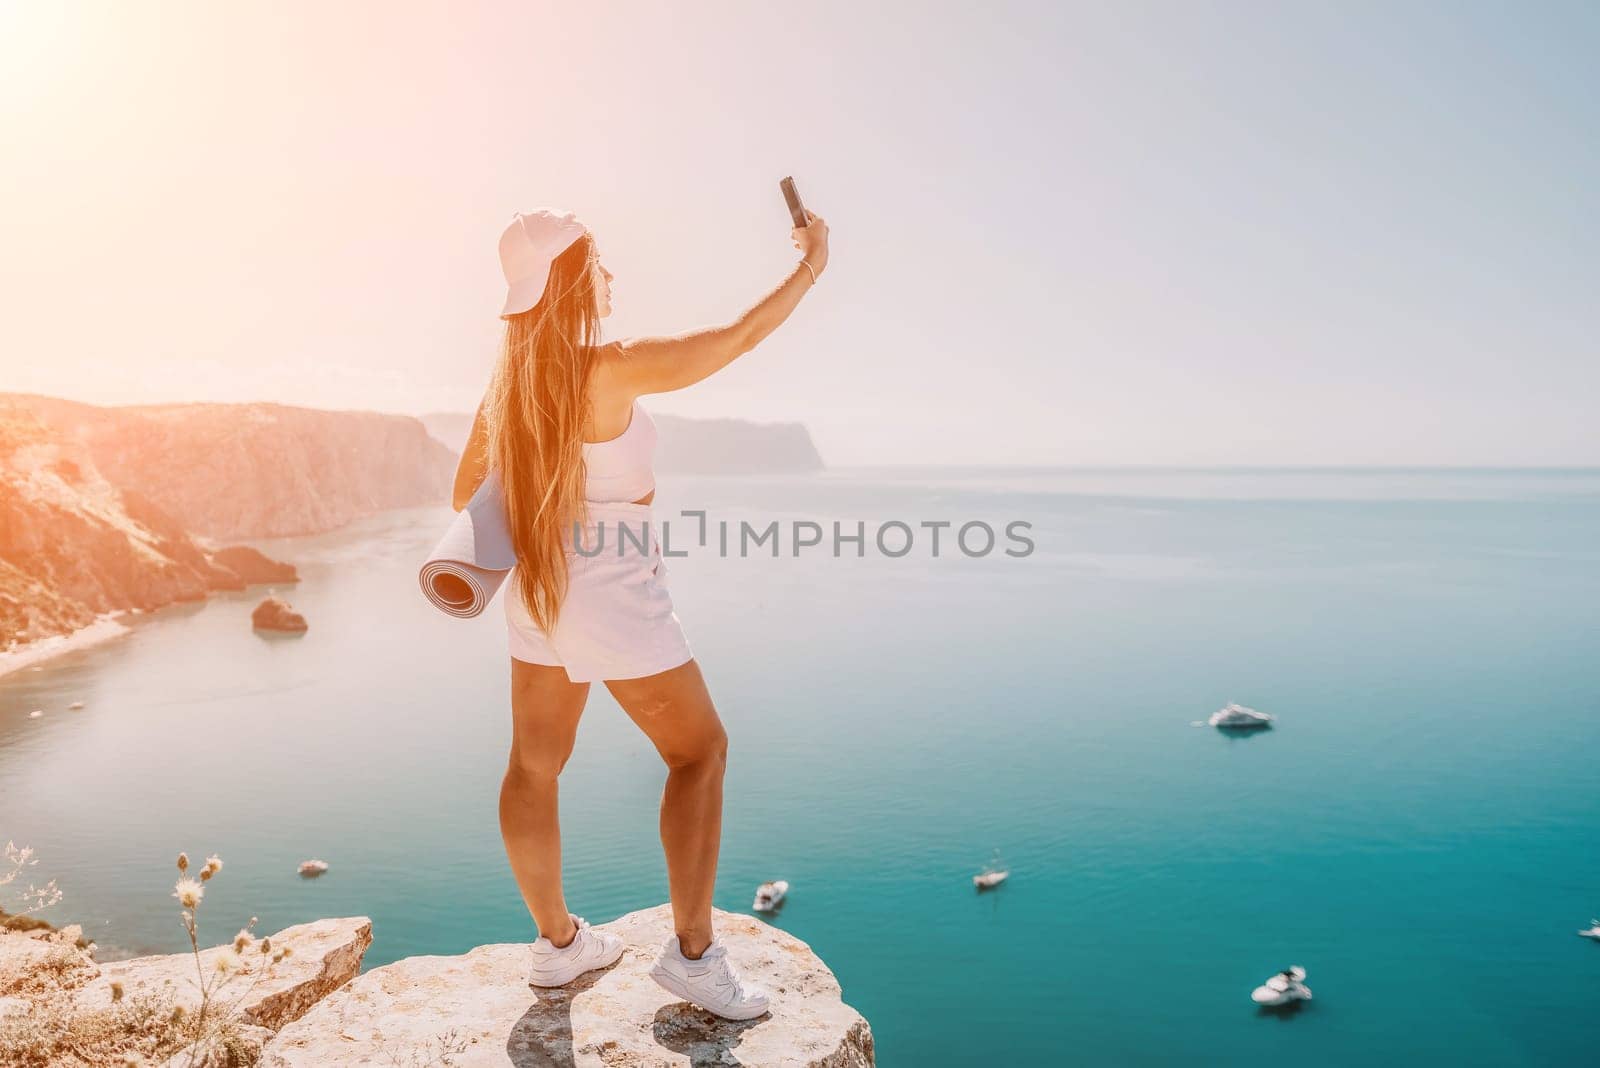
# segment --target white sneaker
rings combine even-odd
[[[563,986],[587,971],[608,967],[620,959],[625,947],[621,936],[592,929],[583,918],[569,913],[577,928],[576,935],[568,945],[558,948],[543,934],[531,945],[532,963],[529,980],[529,986],[549,988]]]
[[[726,954],[725,946],[715,939],[700,958],[691,960],[682,955],[678,937],[674,935],[664,946],[661,956],[650,972],[652,978],[667,991],[724,1018],[735,1020],[749,1020],[763,1015],[768,1009],[768,994],[763,988],[744,982]]]

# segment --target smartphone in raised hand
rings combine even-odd
[[[793,220],[793,225],[797,228],[803,228],[807,226],[807,217],[792,176],[787,176],[780,181],[781,189]]]

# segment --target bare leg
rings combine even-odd
[[[578,724],[589,693],[589,683],[571,683],[564,669],[512,660],[513,742],[500,796],[499,818],[509,862],[523,897],[540,933],[560,947],[569,944],[577,933],[564,900],[561,876],[561,846],[558,811],[558,777],[572,752]]]
[[[605,684],[625,711],[652,741],[669,769],[661,805],[660,831],[666,859],[672,908],[681,951],[691,959],[698,958],[712,941],[712,905],[720,840],[723,781],[728,740],[696,661],[692,659],[680,667],[641,679],[610,681]]]

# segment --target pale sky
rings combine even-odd
[[[0,387],[109,403],[248,399],[414,413],[475,407],[491,365],[503,292],[495,241],[514,210],[570,207],[594,229],[615,278],[609,336],[674,332],[730,319],[783,277],[796,257],[777,180],[788,173],[832,229],[831,266],[788,324],[728,370],[686,391],[646,399],[655,412],[806,422],[828,463],[1600,464],[1600,65],[1600,4],[973,4],[91,3],[0,0],[0,294]]]

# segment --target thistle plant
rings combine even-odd
[[[197,914],[204,897],[207,884],[222,870],[223,862],[215,853],[208,857],[196,876],[189,875],[190,862],[186,853],[180,853],[176,861],[180,875],[172,895],[182,907],[181,921],[190,938],[196,965],[201,1000],[193,1022],[187,1065],[199,1064],[219,1027],[225,1030],[237,1007],[248,997],[262,977],[272,973],[273,966],[292,955],[292,947],[284,945],[274,948],[269,937],[257,939],[252,933],[258,917],[252,916],[247,925],[238,931],[230,946],[223,948],[216,958],[209,975],[203,964],[199,944]],[[213,1011],[223,988],[245,974],[252,980],[229,1005],[219,1011]],[[174,1006],[172,1024],[181,1027],[185,1013],[182,1005]],[[113,986],[113,1001],[120,1000],[120,989]],[[252,960],[261,966],[252,968]]]

